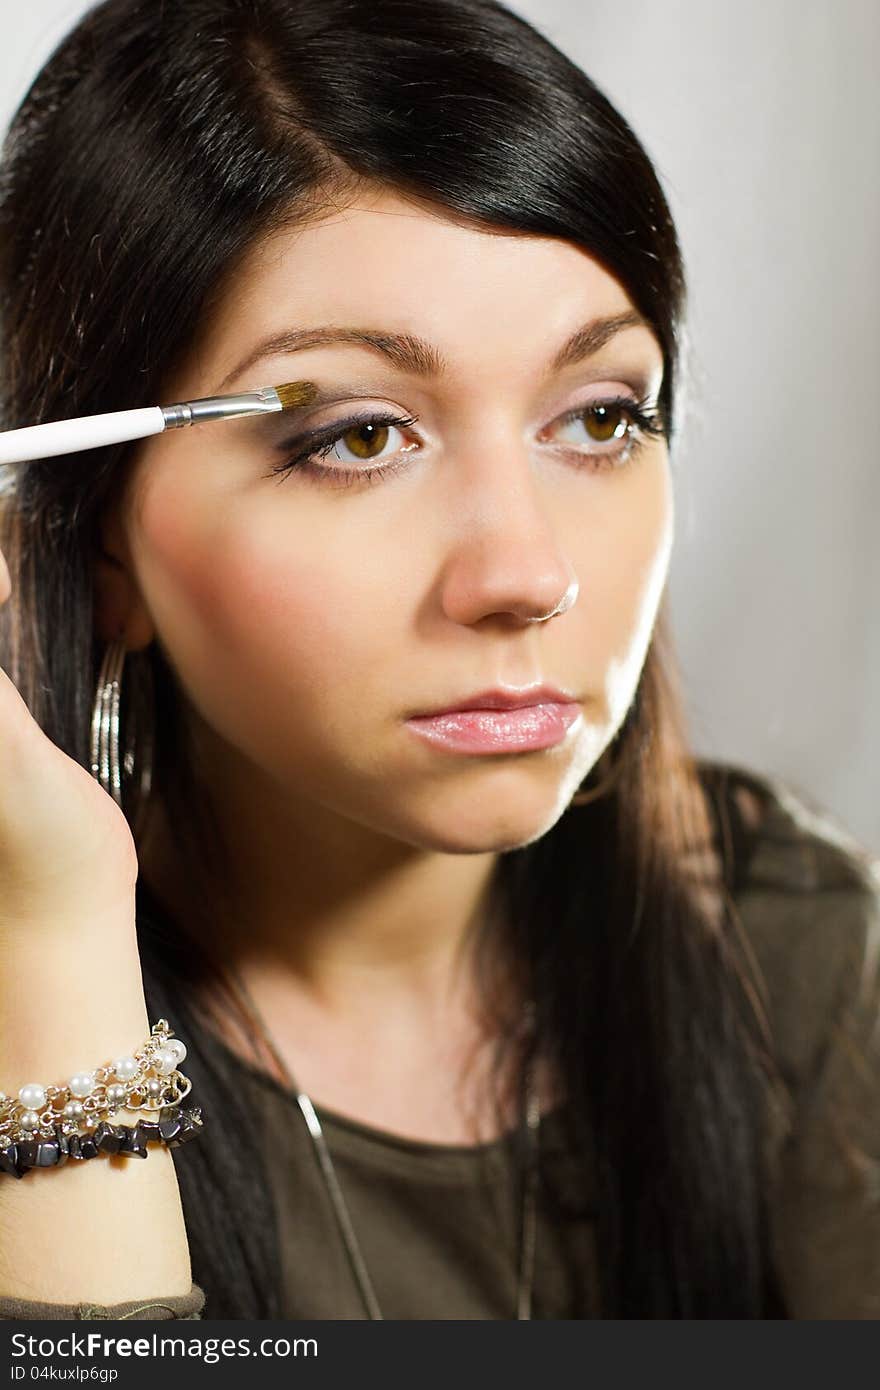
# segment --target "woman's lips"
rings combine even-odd
[[[562,741],[581,714],[581,707],[576,701],[548,702],[502,710],[468,709],[448,712],[440,715],[412,717],[405,722],[415,733],[432,743],[457,752],[474,753],[505,753],[550,747]]]

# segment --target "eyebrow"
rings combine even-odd
[[[370,349],[382,355],[398,369],[420,377],[438,377],[449,373],[449,362],[437,348],[425,339],[412,334],[329,325],[323,325],[282,331],[262,339],[223,381],[216,392],[221,395],[227,385],[267,357],[282,355],[330,344],[352,344]],[[644,327],[653,332],[652,326],[633,309],[613,316],[595,318],[581,325],[563,344],[549,363],[548,373],[557,372],[596,354],[614,337],[627,328]]]

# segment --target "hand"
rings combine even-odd
[[[0,934],[24,927],[32,932],[35,924],[51,935],[53,927],[110,917],[122,905],[132,902],[138,869],[136,850],[127,820],[121,810],[90,772],[52,743],[39,727],[9,676],[0,667]],[[10,580],[4,557],[0,551],[0,606],[10,598]]]

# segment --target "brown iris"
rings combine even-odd
[[[618,436],[622,432],[621,426],[626,424],[626,413],[622,406],[616,405],[595,405],[585,408],[583,415],[583,422],[591,436],[599,442],[603,442]]]
[[[348,430],[339,438],[357,458],[369,459],[382,452],[387,443],[389,429],[388,425],[379,425],[369,422],[365,422]]]

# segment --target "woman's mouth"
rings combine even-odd
[[[580,704],[574,700],[554,701],[549,700],[516,708],[496,709],[477,708],[448,711],[441,714],[412,717],[406,720],[407,726],[423,739],[454,752],[487,754],[537,750],[554,746],[562,741],[582,714]]]

